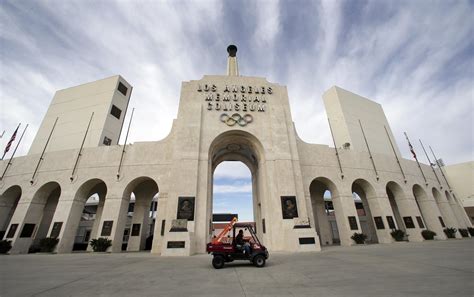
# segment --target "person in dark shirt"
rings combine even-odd
[[[243,238],[243,230],[239,230],[239,232],[235,239],[236,245],[236,246],[238,249],[242,249],[243,248],[245,253],[248,255],[250,254],[250,247],[249,243],[245,242]]]

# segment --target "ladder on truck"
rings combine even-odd
[[[237,219],[235,216],[230,223],[214,238],[213,239],[211,242],[213,244],[219,244],[223,241],[222,240],[232,229],[234,225],[237,221]]]

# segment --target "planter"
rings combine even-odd
[[[4,240],[0,240],[0,254],[5,254],[12,248],[11,241]]]
[[[393,238],[398,242],[402,241],[406,241],[406,233],[404,231],[396,229],[395,229],[390,233]]]
[[[52,253],[54,250],[56,246],[59,241],[59,239],[55,238],[43,238],[42,240],[41,238],[39,245],[41,254],[42,253]]]
[[[455,238],[455,233],[457,232],[456,228],[454,228],[448,227],[443,230],[447,237],[448,238]]]
[[[354,233],[351,237],[352,241],[353,239],[356,244],[364,244],[366,239],[367,239],[367,236],[365,234],[361,233]]]
[[[470,227],[467,228],[469,233],[470,233],[470,235],[474,237],[474,228]]]
[[[94,252],[106,252],[108,248],[112,245],[112,241],[106,238],[100,238],[96,239],[92,239],[90,243],[92,248]]]
[[[467,229],[461,229],[460,227],[459,231],[462,237],[469,237],[469,233]]]
[[[434,236],[438,235],[434,232],[430,230],[423,230],[421,233],[423,238],[426,240],[433,240],[434,238]]]

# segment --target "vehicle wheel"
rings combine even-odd
[[[212,262],[213,267],[216,269],[220,269],[224,267],[224,263],[225,263],[224,257],[220,256],[214,256]]]
[[[258,255],[254,257],[253,262],[256,267],[260,268],[265,266],[265,257],[262,255]]]

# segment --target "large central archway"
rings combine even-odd
[[[265,220],[262,216],[262,203],[261,198],[263,195],[263,188],[261,184],[263,177],[261,169],[264,162],[263,155],[263,148],[260,142],[254,136],[246,131],[227,131],[215,138],[211,145],[209,150],[208,191],[208,209],[207,209],[209,225],[209,238],[213,233],[212,221],[213,199],[214,194],[213,189],[214,173],[218,165],[226,161],[239,161],[245,164],[250,169],[252,184],[252,193],[253,215],[258,236],[264,241],[266,231]]]

